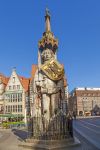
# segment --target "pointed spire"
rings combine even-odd
[[[46,32],[51,31],[50,18],[50,13],[47,7],[46,9],[46,13],[45,20],[46,28]]]
[[[58,39],[55,38],[53,32],[51,32],[50,19],[50,13],[48,9],[46,8],[45,23],[46,27],[45,25],[46,28],[44,34],[43,32],[43,36],[42,39],[38,42],[39,48],[39,49],[41,52],[46,49],[51,49],[55,54],[58,47]]]
[[[12,70],[12,72],[16,72],[16,67],[13,67]]]

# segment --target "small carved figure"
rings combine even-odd
[[[50,12],[48,8],[46,8],[46,15],[50,16]]]

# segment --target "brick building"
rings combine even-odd
[[[69,111],[73,113],[73,112],[80,116],[83,115],[100,115],[100,88],[75,88],[70,94],[68,104]]]

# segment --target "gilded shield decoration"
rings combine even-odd
[[[62,65],[56,60],[54,59],[50,59],[50,60],[45,63],[46,64],[41,65],[41,69],[50,79],[55,81],[58,80],[62,79],[64,75],[64,69]]]

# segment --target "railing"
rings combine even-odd
[[[66,139],[70,137],[73,137],[73,122],[72,118],[67,118],[65,115],[59,114],[60,115],[56,115],[55,117],[48,121],[44,118],[36,117],[32,118],[28,126],[28,138],[38,139],[39,140],[57,140]]]

